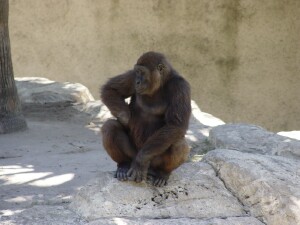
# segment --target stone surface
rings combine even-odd
[[[217,173],[224,183],[226,187],[230,190],[249,211],[251,215],[262,219],[267,225],[293,225],[300,224],[300,161],[284,157],[244,153],[238,151],[222,149],[218,149],[205,154],[204,161],[213,166]]]
[[[221,148],[232,149],[240,151],[253,153],[285,156],[293,158],[296,157],[300,160],[300,141],[286,137],[267,131],[260,127],[254,125],[242,124],[228,124],[216,127],[211,130],[209,136],[209,140],[214,148]]]
[[[222,217],[245,216],[246,214],[243,208],[234,196],[226,189],[221,181],[217,178],[215,173],[211,166],[205,163],[187,163],[183,165],[172,174],[168,186],[161,188],[157,188],[147,183],[137,184],[133,182],[121,182],[114,178],[112,173],[102,173],[93,181],[80,190],[71,203],[71,209],[75,211],[89,220],[94,220],[99,218],[112,217],[159,218],[207,218]]]
[[[154,219],[156,220],[150,219],[128,219],[122,218],[104,219],[93,221],[87,224],[90,225],[116,225],[120,224],[137,225],[264,225],[260,221],[252,217],[229,217],[228,218],[224,218],[202,219],[204,220],[194,219],[183,218],[177,219]]]

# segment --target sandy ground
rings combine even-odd
[[[59,112],[52,112],[48,114],[45,112],[35,112],[34,114],[26,115],[29,129],[23,132],[19,132],[0,136],[0,224],[22,224],[18,219],[13,222],[9,223],[10,217],[20,214],[20,219],[24,210],[32,209],[37,206],[48,206],[50,211],[52,206],[63,206],[70,202],[77,190],[102,171],[111,171],[115,169],[115,165],[103,150],[99,134],[99,128],[89,123],[89,119],[85,116],[67,114]],[[49,221],[44,224],[52,223]]]

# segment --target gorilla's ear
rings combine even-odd
[[[163,72],[166,68],[167,67],[163,64],[159,64],[157,67],[157,69],[161,72]]]

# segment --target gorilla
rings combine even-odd
[[[190,85],[171,65],[163,54],[156,52],[146,52],[138,59],[134,68],[124,73],[109,79],[107,83],[102,86],[100,93],[102,101],[108,108],[116,119],[110,119],[104,123],[101,129],[103,145],[110,157],[117,163],[116,178],[121,181],[132,180],[130,181],[140,182],[149,178],[153,181],[153,185],[160,187],[166,185],[171,172],[187,160],[190,149],[184,137],[188,127],[191,110],[191,102]],[[130,97],[130,102],[129,104],[124,100]]]

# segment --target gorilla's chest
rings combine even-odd
[[[151,98],[145,98],[134,96],[131,100],[130,106],[131,112],[131,116],[129,124],[130,132],[133,141],[138,148],[142,147],[146,140],[156,131],[165,125],[165,113],[167,108],[167,104],[165,104],[164,99],[155,98],[149,99]]]
[[[162,97],[158,98],[152,98],[148,97],[148,98],[140,96],[138,96],[136,97],[135,106],[136,110],[142,115],[140,116],[156,117],[160,117],[164,116],[167,106],[163,98]]]

